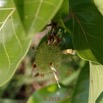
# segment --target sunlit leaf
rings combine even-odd
[[[97,7],[98,9],[101,13],[103,16],[103,0],[92,0]]]
[[[27,40],[25,36],[25,32],[22,26],[19,18],[17,14],[17,11],[12,1],[5,0],[4,6],[0,7],[0,24],[1,22],[0,29],[0,79],[1,77],[0,82],[0,86],[7,82],[12,76],[14,73],[18,65],[21,61],[27,52],[28,48],[29,49],[28,47],[30,44],[31,39],[30,41],[29,39]]]
[[[102,100],[101,97],[101,95],[103,99],[102,91],[103,93],[103,65],[98,64],[90,62],[90,84],[89,97],[89,103],[96,103],[94,102],[98,103],[102,103],[99,101]]]

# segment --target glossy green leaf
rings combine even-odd
[[[51,0],[53,1],[49,0],[22,0],[24,1],[20,0],[22,1],[18,0],[15,0],[16,4],[18,8],[18,12],[19,11],[22,22],[27,33],[28,31],[29,33],[29,37],[33,36],[34,34],[43,29],[43,28],[46,24],[50,23],[50,21],[55,15],[59,9],[63,2],[63,0]],[[21,4],[21,8],[20,6]],[[21,10],[22,8],[22,12]],[[22,15],[23,13],[23,17]]]
[[[38,91],[34,92],[34,93],[29,99],[27,103],[50,103],[48,102],[52,103],[56,103],[63,99],[65,97],[69,94],[69,93],[65,91],[69,90],[62,87],[60,90],[57,86],[57,84],[55,85],[51,85],[43,88]]]
[[[102,63],[103,65],[103,47],[102,49],[103,41],[103,34],[102,36],[103,30],[103,18],[101,14],[95,6],[91,1],[92,0],[84,0],[81,2],[79,2],[75,0],[70,0],[70,4],[72,5],[71,10],[71,14],[73,21],[72,20],[73,26],[73,40],[75,48],[77,51],[78,55],[82,58],[86,60],[89,60]]]
[[[89,67],[87,63],[86,64],[82,69],[80,73],[77,81],[76,86],[74,90],[74,92],[71,99],[71,103],[88,103],[89,89]]]
[[[102,91],[103,93],[103,65],[102,65],[95,63],[90,62],[90,84],[89,97],[89,103],[96,103],[94,102],[98,103],[102,103],[103,102],[99,102],[102,100],[103,96]]]
[[[27,53],[27,52],[29,49],[31,41],[32,38],[27,38],[27,35],[32,35],[32,36],[37,32],[38,32],[52,19],[55,14],[59,9],[61,5],[63,0],[58,1],[60,2],[53,0],[52,1],[46,0],[8,0],[4,0],[0,1],[0,79],[0,86],[1,86],[11,79],[21,61],[25,56]]]

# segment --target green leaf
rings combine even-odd
[[[29,32],[29,37],[33,36],[33,35],[39,31],[41,31],[46,24],[50,23],[51,20],[55,15],[61,6],[63,2],[63,0],[58,0],[60,1],[56,0],[28,0],[30,1],[26,0],[21,1],[19,0],[15,0],[16,4],[16,5],[18,8],[19,13],[22,21],[23,21],[24,29],[25,27],[26,32]],[[22,15],[23,13],[23,17]]]
[[[0,25],[1,23],[0,28],[0,86],[1,86],[9,80],[13,75],[15,71],[19,64],[26,54],[29,48],[28,48],[30,44],[31,40],[29,39],[27,40],[25,36],[25,32],[23,28],[17,13],[17,11],[15,7],[15,6],[11,0],[7,1],[4,1],[3,5],[2,6],[1,8],[0,6]]]
[[[11,79],[16,70],[18,66],[27,53],[27,52],[29,49],[31,41],[31,37],[29,38],[28,39],[26,35],[28,35],[33,36],[35,33],[40,31],[54,16],[59,9],[62,4],[63,0],[59,0],[59,2],[54,0],[51,1],[47,0],[9,0],[0,1],[0,79],[0,86],[1,86]]]
[[[89,97],[89,103],[96,103],[94,102],[99,103],[103,103],[101,102],[100,101],[103,99],[103,94],[102,94],[103,92],[103,65],[102,65],[95,63],[90,62],[90,84]],[[102,97],[102,98],[101,100],[101,95]]]
[[[89,90],[89,67],[87,63],[86,64],[83,68],[82,68],[78,78],[77,83],[75,87],[74,92],[71,99],[71,103],[87,103],[88,102]]]
[[[62,87],[60,90],[57,86],[57,84],[55,85],[51,85],[43,88],[38,91],[34,92],[34,93],[29,99],[27,103],[47,103],[51,102],[52,103],[56,103],[61,100],[69,94],[70,93],[68,93],[65,91],[69,90]]]
[[[92,0],[84,0],[81,2],[80,2],[73,0],[72,1],[70,0],[71,1],[70,4],[73,5],[71,8],[72,21],[73,25],[73,40],[75,48],[77,51],[78,55],[82,58],[86,60],[89,60],[102,63],[103,65],[103,47],[102,49],[103,41],[103,34],[102,36],[103,30],[103,18],[99,11],[98,10],[92,2],[89,2]],[[74,3],[77,5],[72,4],[75,2],[79,2],[78,3]]]

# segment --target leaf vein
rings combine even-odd
[[[16,8],[0,8],[1,12],[3,10],[14,10]]]
[[[4,26],[6,22],[13,13],[14,13],[15,9],[15,7],[12,11],[7,17],[4,21],[1,27],[0,28],[0,32]]]
[[[5,44],[4,35],[2,30],[2,34],[1,32],[3,41],[3,47],[8,60],[8,70],[10,68],[10,64],[11,64],[9,55],[8,54]]]
[[[103,40],[92,35],[88,33],[85,33],[91,37],[96,39],[102,42],[103,42]]]
[[[20,46],[21,50],[23,49],[23,48],[19,39],[17,35],[16,34],[13,21],[12,15],[11,18],[12,26],[15,37],[17,40]]]
[[[43,0],[40,0],[40,2],[38,8],[36,12],[35,17],[33,22],[35,22],[37,20],[39,12],[40,12],[40,9],[43,2]]]

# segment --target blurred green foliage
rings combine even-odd
[[[63,54],[62,57],[62,63],[59,69],[58,70],[58,76],[60,84],[62,88],[60,89],[58,88],[53,75],[52,73],[50,74],[45,74],[44,78],[34,77],[32,77],[32,73],[31,72],[32,70],[33,56],[31,56],[34,51],[31,48],[28,54],[22,62],[18,68],[17,72],[16,72],[11,81],[4,86],[2,87],[0,87],[0,103],[20,103],[50,103],[48,102],[53,103],[57,102],[60,103],[69,103],[70,100],[73,95],[75,99],[73,99],[77,101],[72,103],[80,103],[79,100],[81,100],[81,98],[79,95],[78,99],[76,99],[79,94],[80,94],[85,97],[84,99],[82,98],[83,100],[87,100],[85,98],[87,98],[88,94],[89,93],[84,93],[89,91],[87,91],[88,86],[88,82],[87,81],[89,80],[88,75],[88,67],[87,63],[81,60],[77,55]],[[86,70],[85,75],[84,74],[83,70]],[[79,78],[78,76],[79,74]],[[45,99],[47,100],[44,100]],[[27,101],[28,99],[28,102]]]

